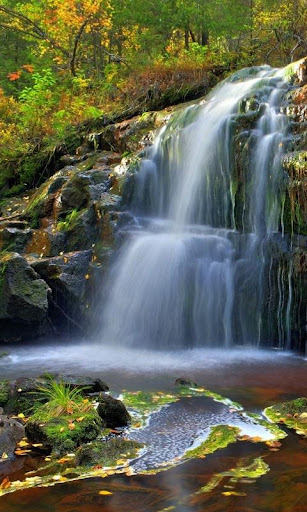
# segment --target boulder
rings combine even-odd
[[[108,428],[120,427],[127,426],[130,420],[130,416],[125,406],[121,401],[114,398],[105,394],[100,398],[100,399],[97,411],[99,415],[102,419]]]
[[[40,335],[46,332],[48,303],[51,291],[47,284],[39,276],[23,257],[16,253],[4,253],[0,258],[0,341],[11,341]]]
[[[89,272],[89,267],[92,257],[92,251],[88,250],[69,253],[52,258],[48,258],[38,259],[31,262],[32,267],[49,286],[52,291],[53,297],[49,312],[52,320],[57,326],[80,327],[85,320],[86,306],[86,293],[88,284]]]

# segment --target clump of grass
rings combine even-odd
[[[84,398],[83,392],[85,388],[72,389],[62,381],[58,382],[50,379],[50,382],[44,386],[37,387],[38,400],[45,402],[37,407],[32,417],[32,420],[46,420],[57,417],[85,413],[92,409],[92,405],[89,400]]]

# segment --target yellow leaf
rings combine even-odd
[[[29,446],[29,443],[23,440],[22,440],[16,444],[20,447],[25,447]],[[33,446],[35,446],[34,444]]]
[[[246,496],[246,493],[242,493],[233,491],[228,491],[220,493],[225,496]]]
[[[64,433],[65,427],[61,427],[60,430],[61,434],[63,431]]]
[[[79,417],[81,418],[77,418],[76,421],[79,423],[83,421],[84,419],[84,417]]]
[[[68,427],[70,431],[71,429],[71,431],[75,429],[75,424],[73,423],[69,423]]]
[[[98,495],[99,494],[100,495],[111,495],[114,493],[105,490],[99,491]]]
[[[18,416],[18,418],[25,418],[25,415],[23,413],[19,413]]]
[[[4,451],[1,457],[3,459],[7,459],[8,458],[8,454],[5,452]]]

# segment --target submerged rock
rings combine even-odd
[[[51,291],[49,287],[29,265],[25,259],[16,253],[4,253],[0,258],[0,341],[13,341],[16,339],[24,339],[31,336],[32,338],[46,332],[47,324],[48,299],[50,296]]]

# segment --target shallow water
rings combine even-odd
[[[155,475],[115,475],[103,480],[96,478],[44,488],[19,491],[0,498],[0,512],[117,512],[121,510],[128,512],[159,512],[168,507],[178,512],[227,512],[307,512],[307,485],[304,473],[307,461],[306,440],[289,431],[289,436],[283,440],[279,451],[272,452],[262,443],[239,442],[202,459],[192,460]],[[119,351],[81,343],[70,343],[66,340],[62,345],[32,345],[10,348],[10,356],[0,361],[0,376],[15,377],[22,375],[35,375],[45,371],[98,375],[109,383],[112,388],[119,392],[123,389],[147,389],[165,391],[172,389],[176,376],[188,376],[199,384],[240,402],[247,410],[259,412],[267,405],[304,395],[307,389],[306,362],[303,358],[285,352],[238,349],[233,351],[199,350],[171,352]],[[208,399],[198,398],[189,402],[184,400],[165,409],[152,432],[153,454],[162,440],[154,438],[155,433],[167,430],[168,438],[164,452],[177,453],[179,444],[206,427],[206,419],[201,410],[208,410]],[[234,490],[247,496],[225,496],[220,493],[228,490],[229,477],[225,477],[215,489],[205,494],[195,494],[217,473],[228,471],[240,461],[247,464],[261,455],[271,470],[251,484],[236,482]],[[228,414],[219,403],[213,408],[215,416]],[[113,495],[103,496],[98,494],[100,490],[109,490]],[[20,470],[16,467],[14,476],[18,477]],[[182,425],[182,433],[176,426]],[[191,422],[192,416],[197,421]]]

